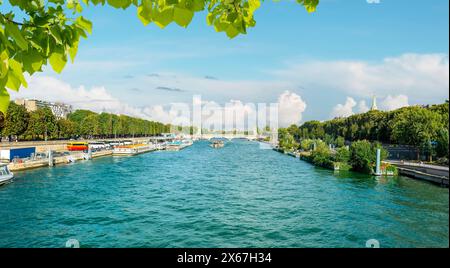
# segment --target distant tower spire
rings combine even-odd
[[[374,111],[374,110],[378,110],[376,101],[377,101],[376,97],[377,96],[373,95],[372,102],[371,110]]]

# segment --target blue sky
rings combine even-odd
[[[233,99],[245,102],[276,102],[280,95],[287,91],[300,97],[306,108],[291,111],[302,115],[294,120],[327,119],[337,115],[343,116],[365,110],[373,93],[386,110],[410,104],[443,102],[448,96],[449,1],[445,0],[420,1],[416,0],[383,0],[378,4],[370,4],[365,0],[321,0],[316,13],[310,14],[293,1],[265,1],[255,15],[257,25],[244,35],[231,40],[222,33],[216,33],[212,27],[206,25],[206,13],[197,13],[187,29],[172,24],[162,30],[155,25],[143,26],[137,17],[135,7],[124,11],[106,7],[90,7],[84,11],[84,16],[92,20],[94,27],[93,34],[87,40],[83,40],[75,63],[67,66],[62,74],[58,75],[49,70],[37,76],[43,78],[52,77],[75,91],[82,85],[86,91],[98,89],[104,95],[137,109],[177,102],[189,102],[194,94],[201,94],[203,99],[223,103]],[[41,97],[36,88],[54,88],[38,81],[16,96]],[[76,103],[82,101],[67,99],[56,93],[51,98]],[[116,109],[117,103],[112,108],[105,104],[104,110]]]

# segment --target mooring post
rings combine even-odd
[[[52,150],[48,150],[48,164],[50,167],[54,166],[53,154]]]
[[[380,176],[382,175],[381,170],[381,149],[377,149],[376,154],[376,169],[375,174],[376,176]]]
[[[88,157],[87,155],[88,160],[91,160],[92,158],[92,150],[91,146],[88,145]]]

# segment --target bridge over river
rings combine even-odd
[[[256,140],[260,138],[264,138],[267,137],[262,135],[248,134],[249,135],[243,134],[202,134],[198,135],[194,135],[193,138],[196,139],[210,140],[215,139],[225,139],[230,140],[235,139],[239,139]]]

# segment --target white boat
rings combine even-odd
[[[179,151],[192,145],[193,145],[193,141],[190,139],[185,139],[181,140],[175,140],[170,142],[166,142],[165,145],[165,150],[170,151]]]
[[[188,147],[188,146],[192,146],[194,142],[192,139],[186,139],[182,140],[182,142],[183,146]]]
[[[156,150],[156,147],[152,145],[142,144],[137,144],[135,145],[130,145],[116,146],[113,151],[113,155],[134,155],[148,152]]]
[[[10,182],[14,177],[14,174],[8,170],[7,164],[3,163],[0,163],[0,185]]]
[[[180,141],[173,141],[165,143],[165,150],[168,151],[179,151],[182,147],[182,142]]]
[[[215,140],[217,141],[213,141],[210,145],[210,147],[214,148],[218,149],[216,148],[221,148],[225,146],[223,145],[225,145],[223,141],[221,141]]]

